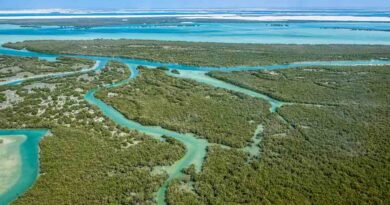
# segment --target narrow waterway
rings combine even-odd
[[[270,112],[274,112],[286,103],[274,99],[268,96],[215,79],[205,75],[206,72],[215,70],[224,71],[268,70],[315,66],[348,66],[371,65],[390,65],[390,60],[349,61],[309,62],[294,63],[290,64],[250,67],[218,68],[189,66],[185,65],[146,61],[142,60],[79,55],[66,55],[73,57],[90,59],[99,62],[94,68],[87,70],[63,74],[65,73],[48,76],[39,76],[39,78],[52,77],[62,77],[81,72],[86,72],[103,68],[106,62],[110,60],[116,60],[127,64],[131,72],[131,76],[127,79],[112,85],[108,85],[102,88],[91,89],[85,96],[85,100],[91,104],[98,107],[102,113],[119,125],[131,129],[150,135],[158,139],[162,140],[162,136],[171,137],[183,143],[186,148],[186,153],[181,159],[166,169],[169,177],[159,189],[156,194],[156,199],[158,204],[166,204],[166,191],[171,181],[182,176],[182,170],[194,164],[197,171],[201,171],[204,158],[206,155],[207,141],[199,138],[191,134],[183,134],[157,127],[144,126],[134,121],[128,119],[115,109],[94,96],[95,93],[101,89],[107,89],[123,85],[138,75],[136,65],[142,65],[152,67],[163,66],[179,70],[181,74],[172,76],[191,79],[217,87],[239,92],[247,95],[265,100],[271,105]],[[22,51],[0,48],[0,54],[28,57],[38,57],[43,59],[54,60],[59,55],[47,54],[43,54],[22,50]],[[30,183],[24,183],[23,189],[8,189],[5,195],[1,194],[1,200],[7,196],[8,202],[16,198],[17,195],[21,194],[30,187],[36,178],[39,168],[37,164],[34,168],[36,174],[29,177]],[[30,79],[17,79],[19,81],[0,84],[1,85],[11,85],[22,82]],[[29,163],[22,157],[22,167]],[[254,154],[260,151],[256,149],[250,149],[249,151]],[[21,169],[23,174],[21,178],[24,182],[25,174],[25,170]],[[260,141],[256,137],[254,141],[256,147]],[[23,147],[23,142],[20,147],[21,151],[29,148]],[[38,148],[37,142],[33,147]],[[260,126],[257,132],[261,131]],[[35,156],[38,158],[38,151]]]
[[[11,79],[6,81],[0,82],[0,86],[5,85],[17,85],[25,81],[32,80],[36,80],[46,78],[54,78],[65,77],[71,75],[85,73],[102,69],[104,64],[105,64],[98,60],[93,67],[85,69],[82,69],[78,71],[74,71],[55,73],[51,73],[39,75],[29,76],[31,77],[21,78]]]
[[[179,178],[182,174],[182,170],[194,164],[197,172],[201,171],[203,161],[206,155],[206,149],[208,145],[207,141],[199,138],[191,134],[183,134],[157,127],[144,126],[134,121],[128,119],[115,109],[94,96],[95,93],[102,89],[107,89],[123,85],[138,75],[138,70],[132,65],[127,65],[131,71],[131,76],[127,79],[112,85],[108,85],[103,88],[90,90],[85,96],[86,101],[93,105],[98,107],[103,113],[106,116],[118,124],[129,129],[134,129],[142,133],[153,136],[161,141],[163,136],[170,137],[179,141],[184,144],[186,151],[185,155],[181,159],[165,169],[169,177],[159,189],[156,195],[157,204],[166,204],[166,191],[170,182],[174,179]]]
[[[270,112],[276,112],[277,109],[284,105],[290,103],[283,102],[272,98],[266,95],[252,91],[252,90],[247,89],[228,83],[211,77],[206,75],[207,72],[203,71],[180,71],[180,74],[174,74],[171,72],[166,72],[168,75],[181,78],[191,79],[201,83],[204,83],[212,86],[229,90],[237,92],[253,97],[261,99],[266,101],[271,105],[270,110]]]

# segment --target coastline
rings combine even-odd
[[[255,21],[264,22],[293,21],[331,21],[354,22],[390,22],[390,17],[373,17],[351,16],[321,16],[317,15],[307,16],[244,16],[233,14],[235,15],[207,15],[203,16],[201,15],[192,17],[190,16],[181,17],[184,19],[201,19],[224,20],[232,20]]]
[[[267,22],[290,21],[330,21],[353,22],[390,22],[390,17],[370,16],[323,16],[317,15],[285,16],[278,16],[274,15],[262,16],[259,15],[255,16],[250,15],[226,14],[162,14],[152,15],[148,14],[136,15],[133,14],[127,15],[120,14],[116,15],[99,15],[95,14],[91,15],[71,15],[67,14],[63,15],[38,15],[30,15],[25,15],[11,16],[13,15],[5,16],[0,16],[0,20],[24,20],[63,19],[111,19],[142,18],[167,18],[190,19],[198,19],[221,20],[233,20],[252,21]]]

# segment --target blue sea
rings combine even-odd
[[[117,39],[121,38],[132,39],[170,40],[177,41],[212,42],[239,43],[290,44],[390,44],[390,22],[356,22],[302,21],[253,22],[214,22],[210,18],[207,22],[187,19],[182,19],[182,22],[169,23],[137,24],[133,24],[102,26],[88,27],[90,28],[52,26],[32,27],[23,27],[16,25],[4,24],[0,25],[0,42],[17,41],[31,39],[93,39],[100,38]],[[162,11],[148,12],[144,11],[134,12],[75,13],[71,14],[52,13],[44,14],[45,16],[61,16],[61,15],[82,17],[89,15],[101,16],[124,15],[146,15],[151,16],[166,15],[174,17],[178,15],[205,15],[220,14],[225,15],[230,14],[239,15],[244,17],[263,16],[326,16],[357,17],[390,17],[390,12],[386,11],[342,10],[314,11],[261,11],[251,10],[225,11],[218,10],[214,11]],[[0,14],[0,17],[11,16],[38,16],[43,14],[19,14]]]

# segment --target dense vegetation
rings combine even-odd
[[[213,145],[208,147],[208,152],[201,173],[196,173],[193,167],[187,169],[182,179],[173,180],[168,189],[167,200],[169,204],[389,204],[390,134],[390,66],[352,67],[318,67],[269,71],[239,72],[228,73],[212,72],[210,76],[290,102],[301,102],[279,108],[277,112],[285,120],[280,120],[279,115],[269,113],[267,103],[244,95],[165,75],[163,68],[153,70],[140,67],[140,75],[124,86],[102,90],[96,95],[122,112],[126,116],[147,125],[157,125],[182,132],[191,132],[206,138],[210,141],[230,146]],[[154,167],[172,164],[184,155],[184,147],[174,140],[160,142],[138,133],[121,128],[106,118],[95,108],[88,105],[82,98],[86,91],[99,85],[116,82],[127,77],[128,73],[126,66],[117,62],[110,62],[102,72],[77,75],[61,79],[45,79],[44,83],[56,85],[54,92],[46,88],[37,88],[30,92],[25,88],[36,81],[30,81],[16,87],[2,86],[0,92],[13,89],[23,100],[0,112],[0,128],[46,127],[52,130],[53,136],[46,137],[41,144],[41,175],[34,187],[18,200],[14,204],[153,204],[153,194],[167,176],[150,174]],[[204,65],[237,65],[245,59],[252,64],[289,62],[299,60],[350,59],[388,57],[388,46],[322,46],[218,44],[119,40],[55,42],[58,47],[42,49],[41,45],[52,45],[54,41],[44,41],[8,44],[15,47],[50,52],[71,52],[74,45],[75,52],[114,55],[121,54],[136,57],[129,50],[138,50],[140,56],[150,55],[157,60]],[[240,148],[247,145],[259,123],[263,125],[265,131],[261,133],[260,155],[248,160],[249,155]],[[258,51],[268,58],[263,63],[260,54],[252,55],[246,53],[244,47],[249,52]],[[173,57],[165,56],[163,49],[172,50]],[[186,50],[187,46],[195,46],[193,51]],[[203,52],[209,55],[202,60]],[[300,48],[292,53],[291,48]]]
[[[155,140],[151,137],[119,127],[104,116],[95,108],[90,106],[83,98],[84,94],[89,90],[105,82],[111,75],[118,76],[123,74],[120,69],[112,69],[113,64],[116,68],[125,68],[121,64],[109,63],[105,72],[98,73],[80,74],[64,78],[40,80],[47,85],[55,84],[55,89],[39,88],[28,91],[27,87],[37,83],[33,81],[29,81],[17,86],[0,86],[0,92],[13,89],[23,100],[16,103],[12,107],[0,110],[0,129],[19,128],[47,128],[51,130],[52,135],[45,137],[40,144],[40,162],[41,174],[34,186],[13,204],[150,204],[154,204],[154,194],[168,176],[164,174],[154,175],[151,171],[157,166],[167,166],[180,159],[184,155],[185,147],[173,139],[163,142]],[[83,75],[88,75],[89,81],[83,80]]]
[[[210,72],[208,75],[215,78],[268,95],[283,101],[330,105],[367,104],[382,104],[387,101],[384,88],[378,87],[373,87],[379,82],[383,82],[382,86],[387,87],[387,73],[390,66],[378,67],[363,66],[359,67],[316,67],[276,70],[270,71],[266,70],[262,71],[240,72]]]
[[[99,79],[103,84],[112,84],[128,78],[129,77],[131,73],[128,67],[124,64],[120,62],[114,61],[109,61],[101,72],[103,73]]]
[[[104,90],[98,93],[97,96],[123,113],[128,118],[146,125],[157,125],[172,130],[176,130],[182,132],[190,132],[209,139],[209,141],[235,147],[242,147],[247,144],[260,121],[267,111],[268,105],[264,102],[253,98],[204,85],[194,81],[171,77],[166,75],[162,69],[148,69],[140,67],[140,75],[135,79],[123,86],[111,89]]]
[[[186,204],[190,201],[196,201],[196,204],[388,204],[390,196],[388,192],[390,175],[388,171],[390,167],[390,145],[389,141],[390,131],[388,124],[390,120],[390,107],[388,103],[390,96],[390,70],[388,66],[384,67],[327,68],[317,68],[324,71],[316,77],[318,81],[334,80],[334,91],[326,93],[336,99],[335,103],[344,102],[333,106],[312,106],[299,104],[284,106],[277,111],[291,126],[287,126],[277,121],[268,121],[272,124],[266,125],[261,146],[261,157],[246,164],[246,157],[242,152],[232,149],[224,149],[216,146],[210,148],[204,166],[203,171],[199,174],[191,174],[195,182],[192,191],[183,191],[179,183],[174,184],[169,191],[168,200],[174,204]],[[299,75],[301,84],[309,95],[319,89],[315,86],[308,86],[307,81],[312,80],[312,72],[291,69],[279,72]],[[297,88],[281,81],[274,82],[275,88],[274,92],[285,98],[290,94],[281,95],[278,91],[291,89],[290,93]],[[242,79],[242,76],[251,76],[254,72],[242,72],[229,75],[230,79]],[[260,87],[268,85],[268,81],[258,80],[253,84]],[[341,72],[346,72],[342,78],[332,78]],[[354,95],[349,94],[351,85],[355,87]],[[304,92],[295,94],[305,99]],[[364,97],[368,91],[370,97]],[[355,101],[361,97],[362,101]]]
[[[249,44],[206,43],[184,42],[157,41],[139,40],[106,40],[101,39],[97,40],[81,40],[77,41],[73,40],[65,41],[47,40],[16,42],[18,43],[8,43],[3,46],[16,49],[21,49],[25,48],[32,51],[62,54],[83,54],[105,56],[118,56],[156,61],[176,63],[191,65],[220,67],[227,66],[240,66],[244,65],[251,66],[288,63],[300,61],[329,60],[365,60],[383,58],[390,58],[390,46],[368,45],[271,45]]]
[[[0,81],[4,80],[7,78],[16,76],[21,78],[26,76],[58,72],[75,71],[92,67],[93,65],[93,61],[85,59],[72,58],[68,57],[59,57],[56,62],[51,62],[37,58],[23,57],[16,57],[10,56],[0,55]]]
[[[6,100],[6,97],[4,93],[0,93],[0,103]]]

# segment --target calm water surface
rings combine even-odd
[[[295,23],[289,22],[267,23],[260,22],[258,23],[195,23],[191,26],[187,25],[183,26],[179,23],[168,23],[141,25],[130,25],[110,26],[94,27],[86,29],[82,28],[70,27],[65,28],[54,26],[46,26],[41,28],[21,27],[13,25],[0,25],[0,42],[17,41],[24,39],[91,39],[102,38],[117,39],[121,38],[136,39],[169,40],[204,42],[248,43],[257,43],[306,44],[390,44],[390,23],[349,22],[309,22]],[[275,26],[275,24],[281,24],[284,26]]]
[[[1,178],[0,186],[1,188],[2,183],[11,182],[2,193],[0,191],[0,204],[8,204],[33,185],[39,173],[39,143],[43,136],[47,134],[48,130],[22,129],[20,130],[0,130],[0,139],[9,138],[7,139],[12,141],[8,144],[0,145],[6,147],[1,147],[0,154],[2,158],[0,161],[4,162],[4,158],[10,158],[15,164],[14,169],[7,163],[0,163],[0,169],[12,169],[14,173],[11,177],[15,179],[11,179],[4,175],[3,176],[0,170],[0,180]],[[13,150],[7,150],[8,145],[9,146],[18,151],[13,153]],[[20,138],[14,141],[13,142],[12,138]],[[13,146],[13,144],[17,144],[17,146]]]

